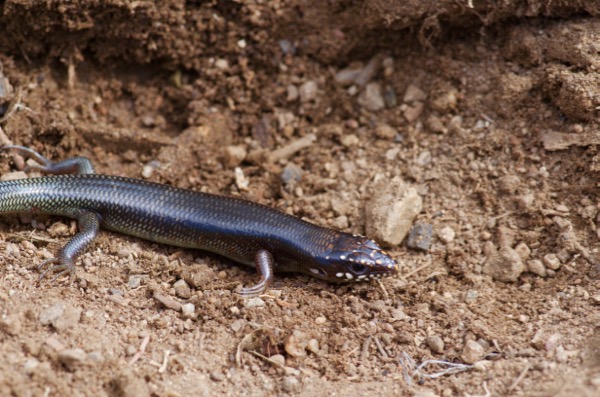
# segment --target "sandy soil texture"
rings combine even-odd
[[[242,300],[234,291],[257,280],[254,270],[201,251],[178,249],[104,231],[79,261],[77,277],[38,282],[37,264],[54,255],[77,230],[73,221],[58,217],[3,216],[0,220],[0,396],[600,396],[600,19],[599,1],[150,1],[8,0],[0,3],[0,124],[5,140],[31,147],[54,160],[87,155],[100,173],[144,179],[224,195],[248,198],[320,225],[358,234],[366,234],[368,205],[401,183],[422,200],[422,209],[412,223],[416,241],[394,244],[388,251],[402,265],[400,275],[380,283],[331,284],[297,274],[279,274],[272,289],[260,299]],[[0,176],[25,177],[12,155],[0,156]]]

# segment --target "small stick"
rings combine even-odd
[[[150,335],[146,335],[142,341],[138,350],[134,355],[131,360],[130,359],[129,365],[133,365],[134,363],[138,361],[145,352],[147,346],[150,340]]]
[[[406,279],[417,273],[426,268],[430,266],[431,266],[432,263],[431,262],[423,265],[405,275],[402,276],[402,278]]]
[[[166,371],[168,364],[168,359],[170,354],[170,350],[165,350],[165,353],[163,358],[163,362],[161,366],[159,367],[158,371],[159,373],[163,373]]]
[[[513,391],[524,378],[531,367],[531,364],[527,363],[526,364],[524,368],[519,375],[512,384],[508,387],[508,392]]]

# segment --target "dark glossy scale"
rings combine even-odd
[[[272,270],[303,272],[330,281],[345,281],[367,279],[397,273],[397,264],[372,240],[320,227],[262,205],[239,199],[196,192],[136,179],[94,174],[92,165],[86,158],[76,158],[54,163],[27,148],[9,147],[41,163],[40,170],[51,173],[80,172],[75,175],[57,175],[35,178],[0,182],[0,213],[37,212],[70,217],[78,220],[80,232],[70,240],[55,259],[47,262],[59,262],[51,269],[59,272],[72,271],[75,259],[95,237],[100,227],[157,242],[181,247],[201,249],[217,253],[240,263],[256,267],[262,277],[258,285],[241,290],[243,295],[255,295],[264,291],[272,280]]]

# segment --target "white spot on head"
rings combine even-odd
[[[353,275],[350,273],[345,273],[347,279],[353,279]]]
[[[345,275],[344,274],[340,272],[338,273],[336,273],[336,277],[341,278]]]

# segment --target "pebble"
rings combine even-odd
[[[561,263],[557,255],[553,253],[548,253],[550,254],[546,254],[543,258],[543,261],[546,267],[550,269],[555,271],[559,269],[561,267]]]
[[[302,176],[304,172],[301,167],[291,162],[289,162],[285,167],[282,172],[280,177],[282,181],[286,186],[300,181]]]
[[[131,289],[135,289],[139,287],[140,287],[141,283],[142,276],[138,275],[130,275],[128,281],[128,288]]]
[[[473,364],[483,358],[485,354],[485,352],[483,348],[480,344],[473,340],[469,340],[465,345],[461,354],[461,358],[465,363],[469,364]]]
[[[187,318],[194,318],[196,317],[195,310],[195,305],[191,303],[186,303],[181,306],[181,310],[184,317]]]
[[[26,374],[32,374],[37,369],[40,364],[40,362],[35,358],[32,357],[27,359],[23,366],[23,368]]]
[[[254,297],[256,298],[251,298],[246,300],[244,303],[244,307],[248,309],[250,309],[260,307],[264,307],[265,305],[265,301],[259,297]]]
[[[270,356],[269,359],[282,367],[285,366],[285,357],[282,355],[280,354],[277,354]]]
[[[364,67],[360,68],[352,67],[343,69],[337,73],[334,78],[337,83],[344,86],[354,84],[361,86],[365,85],[371,81],[381,66],[381,58],[376,55]]]
[[[415,218],[422,211],[422,199],[417,192],[417,190],[404,182],[400,177],[396,177],[391,180],[382,180],[373,187],[375,193],[366,205],[366,234],[387,245],[397,245],[401,243],[408,233]]]
[[[385,154],[386,159],[390,161],[391,161],[395,160],[400,152],[400,148],[399,147],[395,147],[395,148],[388,149]]]
[[[278,41],[279,46],[283,54],[290,55],[295,55],[296,51],[297,51],[296,47],[292,41],[286,39],[282,39]]]
[[[316,339],[310,339],[308,342],[306,349],[311,352],[315,354],[317,354],[320,352],[319,341]]]
[[[287,86],[286,91],[287,94],[286,99],[289,102],[295,102],[299,97],[299,91],[298,89],[295,85],[291,84]]]
[[[60,302],[41,311],[39,316],[39,320],[42,325],[51,325],[58,331],[62,331],[74,327],[80,320],[82,312],[82,308],[77,308]]]
[[[173,286],[175,290],[176,295],[181,298],[188,299],[190,298],[192,294],[189,285],[182,279],[180,279],[173,284]]]
[[[380,124],[376,127],[375,132],[375,134],[378,138],[383,139],[387,139],[391,140],[394,139],[397,134],[397,130],[389,125],[387,124]]]
[[[386,85],[384,89],[384,91],[383,95],[385,104],[387,108],[392,108],[396,107],[398,102],[397,99],[396,93],[392,85]]]
[[[234,169],[234,173],[236,185],[238,189],[243,191],[247,191],[249,186],[249,181],[244,174],[243,170],[239,167],[235,167]]]
[[[424,251],[428,251],[430,249],[432,241],[433,228],[431,224],[417,222],[412,228],[409,233],[407,241],[407,245],[409,248],[416,249]]]
[[[13,336],[21,334],[22,326],[21,321],[17,315],[3,315],[0,319],[0,330],[9,335]]]
[[[397,321],[401,321],[407,319],[407,316],[401,308],[391,309],[390,313],[393,319]]]
[[[302,84],[299,89],[299,93],[300,101],[304,103],[309,102],[317,98],[318,91],[318,87],[316,81],[309,80]]]
[[[283,390],[289,393],[297,392],[300,388],[301,384],[299,380],[294,376],[285,376],[282,382],[282,386]]]
[[[440,117],[437,116],[432,114],[427,118],[426,123],[427,128],[432,132],[440,134],[444,134],[447,132],[447,128],[444,126],[443,122]]]
[[[151,177],[155,170],[160,167],[161,163],[155,160],[150,162],[143,167],[142,172],[141,174],[143,178],[147,179]]]
[[[70,227],[64,223],[60,222],[56,222],[50,226],[47,230],[49,234],[53,237],[63,237],[68,236],[71,234],[70,229]]]
[[[537,259],[534,259],[527,262],[527,266],[529,271],[530,272],[537,275],[541,277],[546,277],[547,274],[546,269],[544,265],[541,260]]]
[[[345,68],[336,73],[334,80],[339,84],[343,86],[354,84],[356,79],[359,74],[361,70],[360,68]]]
[[[478,291],[470,289],[466,291],[464,299],[467,304],[471,303],[477,300],[479,293],[478,295]]]
[[[295,357],[306,357],[306,346],[307,348],[309,337],[303,332],[298,330],[294,330],[292,334],[287,337],[284,344],[284,349],[290,356]]]
[[[432,352],[439,354],[443,353],[445,345],[441,337],[437,335],[433,335],[426,338],[425,341],[426,345],[430,348]]]
[[[157,292],[153,293],[153,298],[160,303],[166,307],[177,312],[181,312],[182,305],[174,299],[164,295]]]
[[[404,95],[403,102],[406,103],[421,102],[427,99],[427,94],[423,91],[417,86],[413,84],[410,84],[407,88]]]
[[[87,361],[91,362],[92,363],[101,363],[105,361],[105,359],[101,352],[97,351],[95,351],[88,353],[86,356]]]
[[[359,95],[358,100],[359,105],[360,105],[371,111],[377,111],[383,109],[385,106],[385,102],[382,93],[381,86],[378,82],[373,82],[366,85],[364,91]]]
[[[246,322],[246,320],[244,319],[238,319],[234,321],[230,326],[233,331],[236,332],[240,331],[245,326]]]
[[[516,197],[515,202],[517,206],[520,210],[526,211],[530,211],[534,210],[535,197],[533,193],[529,193],[527,194],[521,195]]]
[[[155,117],[151,114],[147,114],[142,117],[141,122],[144,127],[150,128],[156,126],[156,121]]]
[[[225,70],[229,69],[229,65],[228,60],[223,58],[220,58],[215,61],[215,67],[221,70]]]
[[[429,102],[432,109],[441,113],[446,113],[456,108],[457,103],[458,101],[459,93],[457,89],[451,86],[448,86],[441,89],[437,94],[435,98],[432,98]]]
[[[522,272],[526,270],[522,260],[518,253],[513,249],[509,247],[504,247],[497,251],[493,252],[489,255],[483,268],[483,272],[491,276],[495,280],[505,282],[516,282]]]
[[[210,373],[210,379],[216,382],[220,382],[224,380],[225,380],[225,376],[222,372],[218,371],[214,371]]]
[[[85,361],[87,356],[85,351],[76,347],[75,349],[67,349],[63,350],[58,353],[58,360],[66,367],[71,371],[75,370],[82,365]]]
[[[417,157],[416,164],[420,167],[424,167],[430,164],[433,160],[433,156],[432,156],[430,151],[428,150],[423,150]]]
[[[230,145],[225,148],[224,153],[223,162],[225,167],[229,169],[239,166],[243,162],[247,156],[248,152],[246,146],[242,145]]]
[[[446,244],[452,242],[455,238],[455,231],[451,227],[447,226],[438,231],[437,235],[440,240]]]
[[[521,181],[519,177],[515,175],[507,175],[499,179],[498,188],[501,193],[514,195],[521,184]]]
[[[423,103],[417,102],[412,106],[408,106],[404,109],[403,114],[406,120],[410,123],[414,122],[415,121],[420,117],[424,110],[425,105]]]
[[[527,260],[531,254],[531,250],[527,244],[523,242],[521,242],[517,244],[517,245],[514,249],[519,255],[520,256],[522,260]]]
[[[354,134],[346,134],[348,135],[344,135],[340,138],[340,142],[343,146],[347,147],[350,147],[357,146],[360,142],[359,138]]]

